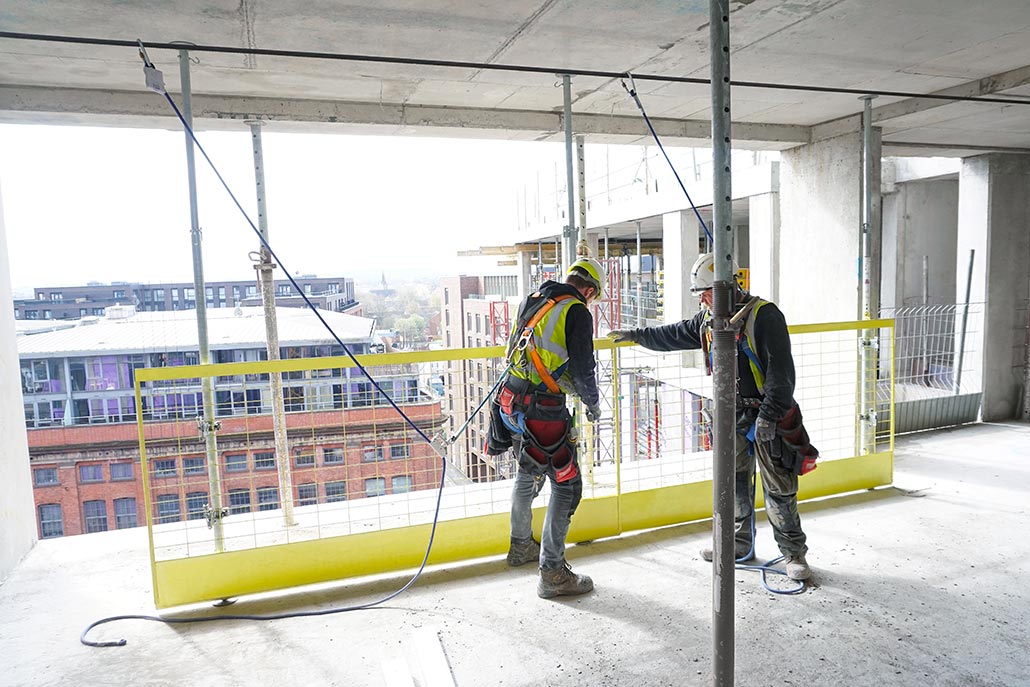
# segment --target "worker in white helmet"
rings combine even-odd
[[[775,304],[751,296],[737,284],[735,288],[735,312],[739,314],[736,405],[737,419],[735,481],[735,552],[738,563],[754,558],[754,477],[757,463],[762,472],[767,514],[778,546],[786,561],[786,574],[793,580],[806,580],[811,574],[806,558],[808,549],[797,506],[798,477],[814,468],[818,452],[809,442],[794,398],[795,372],[785,317]],[[663,351],[703,349],[709,375],[711,371],[711,312],[714,281],[714,260],[711,252],[700,256],[691,269],[691,291],[699,295],[703,308],[692,319],[665,326],[613,331],[608,335],[617,342],[631,341],[653,350]],[[706,561],[712,561],[712,548],[704,548],[700,554]]]
[[[572,516],[582,498],[582,482],[565,394],[576,394],[587,407],[588,419],[595,422],[601,418],[593,352],[593,320],[588,304],[602,296],[606,277],[599,261],[583,256],[569,267],[564,283],[548,280],[522,302],[508,342],[507,356],[510,368],[493,404],[486,452],[496,455],[513,446],[518,460],[511,515],[511,543],[507,559],[511,567],[537,561],[541,569],[537,592],[541,598],[587,593],[594,588],[590,577],[573,573],[565,558],[565,541]],[[552,488],[539,545],[532,539],[532,502],[548,479]]]

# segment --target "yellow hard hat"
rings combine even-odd
[[[580,257],[569,266],[566,276],[574,274],[593,283],[597,290],[597,298],[599,299],[603,297],[605,282],[605,272],[600,262],[595,259],[588,257]]]

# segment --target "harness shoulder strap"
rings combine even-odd
[[[551,393],[563,393],[560,387],[544,364],[537,351],[535,345],[527,351],[538,375]],[[560,302],[573,298],[571,295],[565,294],[552,299],[548,299],[546,304],[537,312],[527,324],[524,329],[523,337],[532,337],[533,329],[546,314]]]

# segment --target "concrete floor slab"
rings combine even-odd
[[[172,625],[128,619],[93,629],[92,640],[128,639],[127,646],[97,649],[79,645],[78,636],[90,622],[115,614],[153,614],[145,529],[41,541],[0,588],[0,632],[5,650],[0,685],[266,685],[292,683],[377,686],[449,684],[460,685],[711,685],[711,574],[696,553],[708,540],[709,522],[701,522],[570,547],[568,556],[576,570],[593,576],[597,590],[584,597],[552,602],[536,598],[533,566],[511,570],[501,557],[427,571],[410,590],[372,610],[263,622],[233,621]],[[1030,490],[1030,425],[989,424],[908,436],[898,440],[895,486],[801,505],[814,573],[812,588],[798,596],[774,596],[763,589],[755,572],[738,574],[736,685],[1030,685],[1026,628],[1030,626],[1030,537],[1025,493]],[[400,588],[409,578],[392,575],[240,600],[226,612],[252,614],[316,611],[374,601]],[[441,678],[438,657],[426,666],[426,636],[437,636],[452,674]],[[765,519],[759,526],[758,557],[777,555]],[[164,613],[169,619],[214,614],[205,607]]]

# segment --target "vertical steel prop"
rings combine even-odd
[[[571,80],[569,75],[565,74],[562,78],[563,88],[563,120],[566,156],[566,175],[568,208],[567,213],[567,222],[563,232],[561,274],[565,273],[575,258],[576,219],[573,162],[573,143],[571,97]],[[556,281],[561,281],[560,275],[556,275]]]
[[[261,120],[248,121],[251,130],[258,215],[258,227],[264,242],[260,248],[260,260],[255,268],[258,272],[262,296],[266,335],[266,348],[269,361],[279,360],[280,356],[273,276],[272,272],[276,267],[265,244],[270,244],[266,203],[266,185],[264,171]],[[290,459],[288,450],[282,379],[281,373],[272,373],[270,377],[270,389],[277,470],[284,522],[288,527],[297,524],[293,512],[294,505]]]
[[[861,299],[861,318],[867,320],[872,319],[872,264],[872,211],[873,183],[872,109],[871,102],[876,96],[868,95],[860,97],[864,101],[862,142],[863,146],[862,163],[862,215],[860,257]],[[861,349],[859,421],[859,455],[875,453],[875,433],[877,418],[875,403],[876,390],[878,341],[876,330],[862,330]]]
[[[210,364],[210,357],[206,311],[206,289],[203,271],[202,240],[198,210],[194,143],[189,130],[193,128],[191,100],[190,59],[188,49],[179,49],[179,56],[183,117],[189,128],[184,131],[185,139],[191,226],[191,233],[195,299],[200,365]],[[198,428],[204,438],[209,487],[209,500],[208,521],[213,530],[215,550],[221,553],[224,549],[224,535],[221,521],[223,517],[216,434],[218,425],[216,421],[212,376],[203,376],[202,381],[203,416],[198,420]]]
[[[713,165],[713,232],[715,279],[713,293],[713,394],[714,398],[713,457],[713,684],[719,687],[733,687],[735,659],[734,592],[735,563],[734,542],[735,422],[736,344],[734,332],[729,322],[735,294],[733,266],[734,237],[732,228],[729,0],[710,0],[710,23],[711,87]]]

